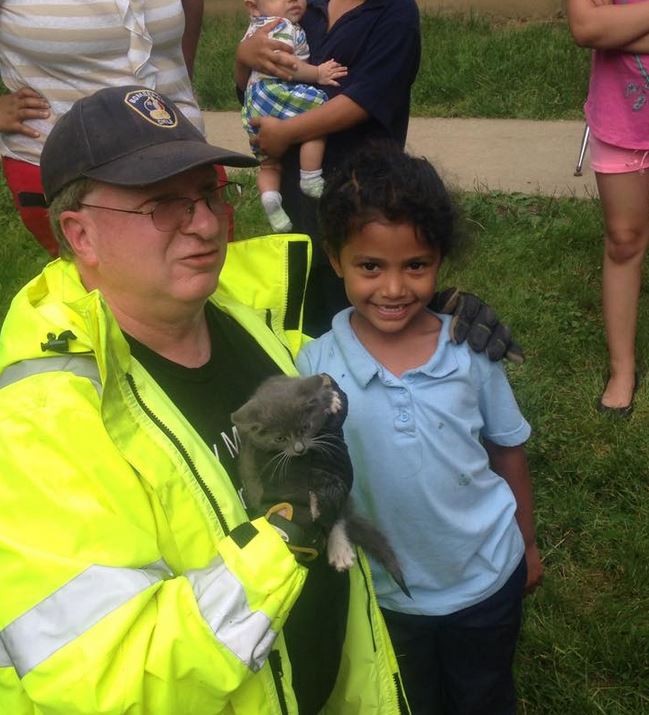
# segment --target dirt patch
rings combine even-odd
[[[563,4],[562,0],[418,0],[420,7],[425,10],[439,10],[455,12],[466,12],[471,11],[503,18],[548,18],[556,16],[562,9]],[[210,14],[229,14],[239,11],[244,11],[244,0],[205,0],[205,10]]]

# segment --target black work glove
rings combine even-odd
[[[511,329],[500,322],[494,310],[474,294],[459,291],[454,287],[435,293],[429,307],[436,312],[452,315],[450,333],[452,341],[457,344],[467,341],[472,350],[476,352],[484,352],[491,361],[497,361],[506,358],[517,364],[521,364],[525,359],[522,349],[512,338]]]
[[[308,507],[302,505],[295,507],[289,502],[279,502],[268,507],[264,516],[276,530],[300,563],[307,563],[317,558],[319,554],[323,552],[326,546],[326,538],[321,526],[312,520]]]

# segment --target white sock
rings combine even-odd
[[[280,193],[276,191],[266,191],[261,194],[261,200],[263,208],[274,231],[280,233],[290,232],[292,228],[291,220],[282,207],[282,198]]]
[[[322,194],[324,186],[324,180],[322,176],[322,169],[311,171],[300,170],[300,188],[305,195],[318,199]]]

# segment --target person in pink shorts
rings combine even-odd
[[[638,306],[643,261],[649,242],[649,135],[649,0],[567,0],[568,20],[573,37],[580,46],[594,48],[588,97],[585,106],[586,119],[591,131],[591,163],[596,176],[606,230],[603,264],[602,300],[610,363],[609,374],[597,406],[600,411],[623,417],[631,415],[635,392],[638,386],[635,352]]]

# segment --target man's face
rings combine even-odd
[[[225,258],[228,215],[213,213],[203,199],[185,212],[185,224],[163,230],[156,226],[150,215],[113,211],[105,208],[85,207],[80,208],[87,226],[84,252],[77,254],[82,277],[88,288],[99,288],[112,308],[130,312],[143,311],[166,311],[171,315],[185,306],[201,306],[214,290]],[[83,204],[149,212],[160,202],[179,197],[197,199],[218,187],[218,176],[212,167],[199,167],[153,185],[140,188],[124,188],[100,183],[83,198]]]

